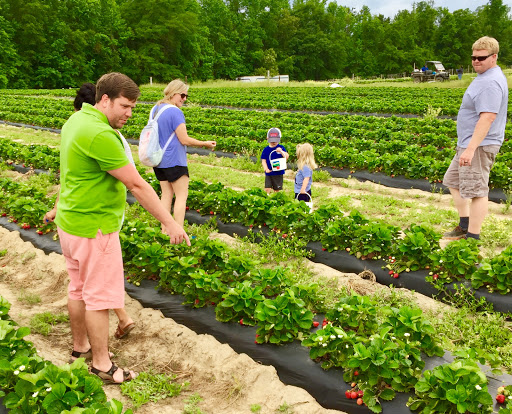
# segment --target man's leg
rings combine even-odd
[[[472,199],[469,216],[469,225],[468,232],[475,235],[479,235],[482,227],[483,222],[488,212],[488,197],[477,197]]]
[[[466,236],[468,229],[470,209],[469,199],[463,199],[460,194],[459,190],[455,188],[449,187],[450,192],[452,196],[455,206],[459,215],[459,224],[454,229],[443,234],[443,238],[450,240],[456,240]]]
[[[76,300],[68,299],[68,309],[70,320],[71,331],[73,340],[73,350],[82,353],[86,353],[92,348],[88,338],[85,319],[85,303],[80,300]]]
[[[458,189],[450,188],[449,189],[451,194],[456,208],[460,217],[469,217],[470,211],[470,204],[468,199],[464,199],[462,198]]]
[[[108,351],[109,319],[108,310],[100,310],[90,311],[85,310],[85,320],[93,355],[92,364],[94,367],[102,371],[107,371],[110,369],[111,365],[110,357]]]

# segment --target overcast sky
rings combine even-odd
[[[412,10],[413,3],[417,3],[419,1],[407,0],[337,0],[338,4],[359,10],[362,5],[368,5],[372,15],[376,15],[381,14],[387,17],[393,18],[399,10]],[[459,9],[470,9],[471,11],[475,11],[477,7],[487,4],[488,0],[435,0],[434,7],[446,7],[451,11]],[[506,0],[502,3],[512,8],[512,0]]]

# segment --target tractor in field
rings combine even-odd
[[[420,70],[416,69],[411,73],[411,77],[414,83],[427,82],[435,82],[433,81],[442,82],[451,78],[448,72],[440,61],[426,61],[424,67]]]

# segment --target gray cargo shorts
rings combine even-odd
[[[458,189],[462,198],[469,199],[480,197],[487,197],[489,192],[489,175],[492,165],[494,164],[495,158],[500,149],[500,145],[487,145],[478,147],[472,160],[470,166],[459,166],[459,157],[466,148],[456,147],[457,152],[443,178],[443,184],[449,188]]]

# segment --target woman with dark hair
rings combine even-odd
[[[74,107],[75,111],[79,111],[81,109],[84,102],[95,106],[95,101],[96,89],[94,84],[90,83],[84,83],[79,89],[76,96],[74,100]]]

